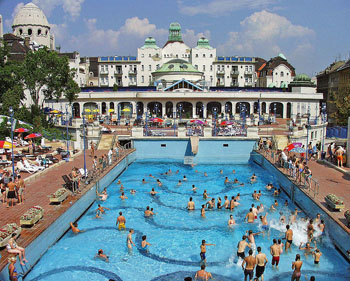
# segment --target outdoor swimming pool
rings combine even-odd
[[[254,200],[251,195],[254,190],[261,190],[263,194],[260,200],[268,211],[268,220],[271,226],[270,232],[256,237],[256,245],[261,246],[269,261],[264,275],[266,280],[290,280],[291,272],[291,264],[297,253],[301,253],[303,262],[302,273],[308,276],[315,275],[317,280],[349,280],[350,276],[349,265],[325,236],[319,244],[322,254],[320,265],[314,265],[312,256],[305,257],[298,249],[299,244],[306,241],[306,232],[301,228],[306,228],[306,223],[301,221],[293,225],[294,235],[292,251],[282,254],[279,269],[272,269],[269,251],[273,238],[284,238],[285,226],[278,223],[280,210],[287,216],[296,207],[288,200],[290,206],[284,207],[284,201],[289,198],[283,194],[275,198],[272,191],[265,190],[265,185],[270,182],[275,182],[274,176],[253,163],[242,165],[199,165],[193,168],[174,161],[146,160],[133,163],[120,177],[128,197],[124,202],[120,198],[119,185],[115,182],[108,187],[109,200],[100,204],[111,209],[100,219],[95,218],[98,201],[93,205],[79,221],[79,228],[86,231],[76,236],[70,231],[47,251],[25,280],[107,280],[111,278],[116,280],[133,281],[150,280],[154,281],[183,280],[183,276],[192,276],[199,269],[200,259],[199,253],[202,239],[217,246],[207,246],[207,270],[213,274],[216,280],[243,280],[243,272],[236,260],[237,244],[246,230],[261,231],[260,223],[249,224],[242,222],[252,203],[261,203]],[[200,218],[200,206],[206,202],[202,198],[203,189],[208,190],[209,196],[219,197],[241,195],[240,205],[232,213],[237,224],[232,229],[226,225],[231,213],[228,209],[206,211],[206,218]],[[137,247],[129,254],[126,245],[127,231],[116,231],[115,222],[120,210],[126,218],[126,227],[135,229],[134,241]],[[244,182],[245,186],[232,188],[224,185],[224,176]],[[109,263],[93,258],[98,249],[103,249],[110,259]],[[147,241],[151,243],[148,253],[141,250],[141,235],[147,235]],[[145,206],[151,206],[157,214],[152,218],[144,218]],[[196,205],[196,211],[188,212],[185,208],[191,195]],[[268,210],[276,198],[280,202],[278,211],[272,212]],[[254,172],[258,177],[258,182],[252,185],[248,184],[248,179]],[[149,174],[153,175],[162,181],[164,187],[158,187]],[[179,170],[178,174],[167,176],[159,174],[166,172],[170,168],[173,172]],[[177,186],[178,181],[185,175],[189,179],[180,186]],[[153,186],[158,193],[154,198],[149,193]],[[198,187],[196,195],[191,191],[192,184]],[[130,194],[130,189],[137,189],[135,196]],[[149,182],[142,185],[142,178]],[[204,177],[204,172],[208,172],[208,177]],[[231,173],[234,168],[237,174]],[[304,216],[300,213],[299,218]],[[222,168],[224,173],[220,174]]]

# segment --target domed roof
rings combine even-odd
[[[208,38],[203,37],[199,38],[197,42],[197,47],[196,45],[195,49],[203,49],[201,48],[208,49],[213,49],[209,44],[209,40],[207,39]]]
[[[153,73],[172,72],[183,72],[202,73],[196,69],[193,65],[184,60],[180,59],[173,59],[175,60],[171,60],[164,64],[156,71]]]
[[[287,59],[283,53],[279,53],[278,56],[283,59],[286,60],[287,60]]]
[[[143,49],[150,48],[154,49],[158,49],[160,48],[156,45],[156,41],[153,37],[149,37],[145,39],[145,43],[143,47],[140,48]]]
[[[268,88],[272,88],[276,87],[276,84],[273,82],[269,84],[268,87]]]
[[[310,82],[311,80],[311,78],[306,74],[300,74],[296,75],[293,81],[298,82],[302,81],[306,82]]]
[[[171,23],[169,29],[169,30],[176,31],[181,31],[181,27],[179,23],[175,22],[176,23]]]
[[[32,3],[28,3],[20,9],[18,13],[16,15],[13,22],[13,27],[17,26],[26,25],[39,25],[43,26],[50,27],[47,19],[44,13],[39,7]]]

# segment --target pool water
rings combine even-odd
[[[298,248],[301,242],[306,242],[306,222],[302,221],[303,213],[298,215],[298,222],[292,226],[294,233],[292,250],[281,255],[279,269],[271,268],[271,257],[269,249],[274,238],[284,238],[285,226],[279,223],[280,211],[288,217],[290,213],[295,207],[284,193],[275,198],[272,191],[266,190],[265,185],[270,182],[275,183],[274,176],[253,163],[242,165],[199,165],[192,168],[179,162],[169,161],[149,161],[135,161],[118,179],[122,180],[128,200],[121,200],[119,186],[116,181],[108,187],[109,198],[106,202],[96,202],[78,222],[80,228],[86,232],[75,235],[70,231],[47,251],[25,280],[110,280],[138,281],[149,280],[155,281],[182,280],[186,276],[192,276],[199,269],[200,259],[200,246],[202,239],[216,246],[207,246],[207,271],[211,272],[216,280],[243,280],[243,273],[240,260],[236,258],[237,244],[247,230],[262,231],[260,222],[249,224],[242,221],[252,204],[263,204],[268,212],[269,231],[256,236],[256,245],[261,246],[269,261],[264,274],[265,280],[290,280],[292,272],[291,266],[296,254],[300,253],[303,261],[302,274],[308,276],[315,275],[317,280],[349,280],[350,276],[349,265],[345,260],[334,248],[327,236],[317,238],[318,246],[323,254],[319,265],[314,265],[312,256],[306,256]],[[200,217],[200,206],[206,202],[201,196],[205,188],[210,196],[219,197],[241,195],[240,205],[232,212],[223,209],[206,210],[206,218]],[[126,245],[127,231],[117,231],[115,224],[119,211],[125,216],[127,229],[132,228],[136,231],[133,237],[136,247],[129,253]],[[246,185],[233,187],[224,185],[225,175],[232,181],[235,177]],[[110,259],[109,263],[93,258],[99,249],[103,249]],[[95,218],[98,203],[105,207],[109,208],[100,220]],[[147,240],[151,245],[148,252],[141,250],[141,235],[147,235]],[[152,218],[144,218],[144,211],[147,205],[153,208],[156,215]],[[196,206],[196,211],[186,211],[187,202],[191,195]],[[251,195],[255,189],[263,191],[260,202],[253,200]],[[238,224],[229,228],[227,223],[231,213]],[[249,184],[249,178],[254,172],[259,180],[254,184]],[[276,199],[279,205],[277,212],[268,210]],[[156,180],[148,176],[150,173],[161,180],[163,187],[156,186]],[[184,174],[189,180],[178,187],[177,184]],[[179,170],[179,174],[160,175],[170,169],[174,171]],[[158,193],[156,197],[149,195],[153,186]],[[197,193],[192,192],[192,183],[198,188]],[[137,190],[135,195],[130,194],[131,189]],[[288,199],[288,206],[284,206],[284,201]],[[148,182],[142,185],[143,177]],[[205,171],[209,176],[204,176]]]

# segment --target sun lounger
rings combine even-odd
[[[18,161],[16,167],[17,167],[17,171],[22,172],[27,172],[31,174],[32,174],[38,171],[39,170],[35,169],[28,167],[30,168],[25,167],[21,161]]]
[[[28,168],[36,170],[37,171],[46,169],[44,168],[46,167],[39,166],[32,164],[29,163],[28,160],[24,160],[23,163],[24,167],[28,169]]]

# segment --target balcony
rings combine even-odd
[[[247,75],[253,75],[253,71],[251,70],[245,70],[244,74]]]
[[[109,85],[108,81],[100,81],[100,86],[109,86]]]
[[[129,81],[128,85],[131,86],[137,86],[137,82],[135,81]]]
[[[102,69],[104,70],[101,69],[99,73],[101,74],[99,75],[108,75],[108,70]]]
[[[217,82],[216,85],[218,87],[224,87],[225,85],[225,83],[223,82]]]
[[[217,75],[224,75],[225,73],[225,71],[223,70],[217,70]]]
[[[237,82],[232,82],[230,86],[233,87],[238,87],[239,85],[239,83]]]
[[[137,71],[135,70],[129,70],[128,74],[129,72],[129,75],[136,75],[137,73]]]
[[[116,76],[122,76],[123,75],[122,71],[117,71],[113,74]]]
[[[231,70],[230,74],[231,72],[231,76],[238,76],[239,75],[239,71],[237,70]]]

